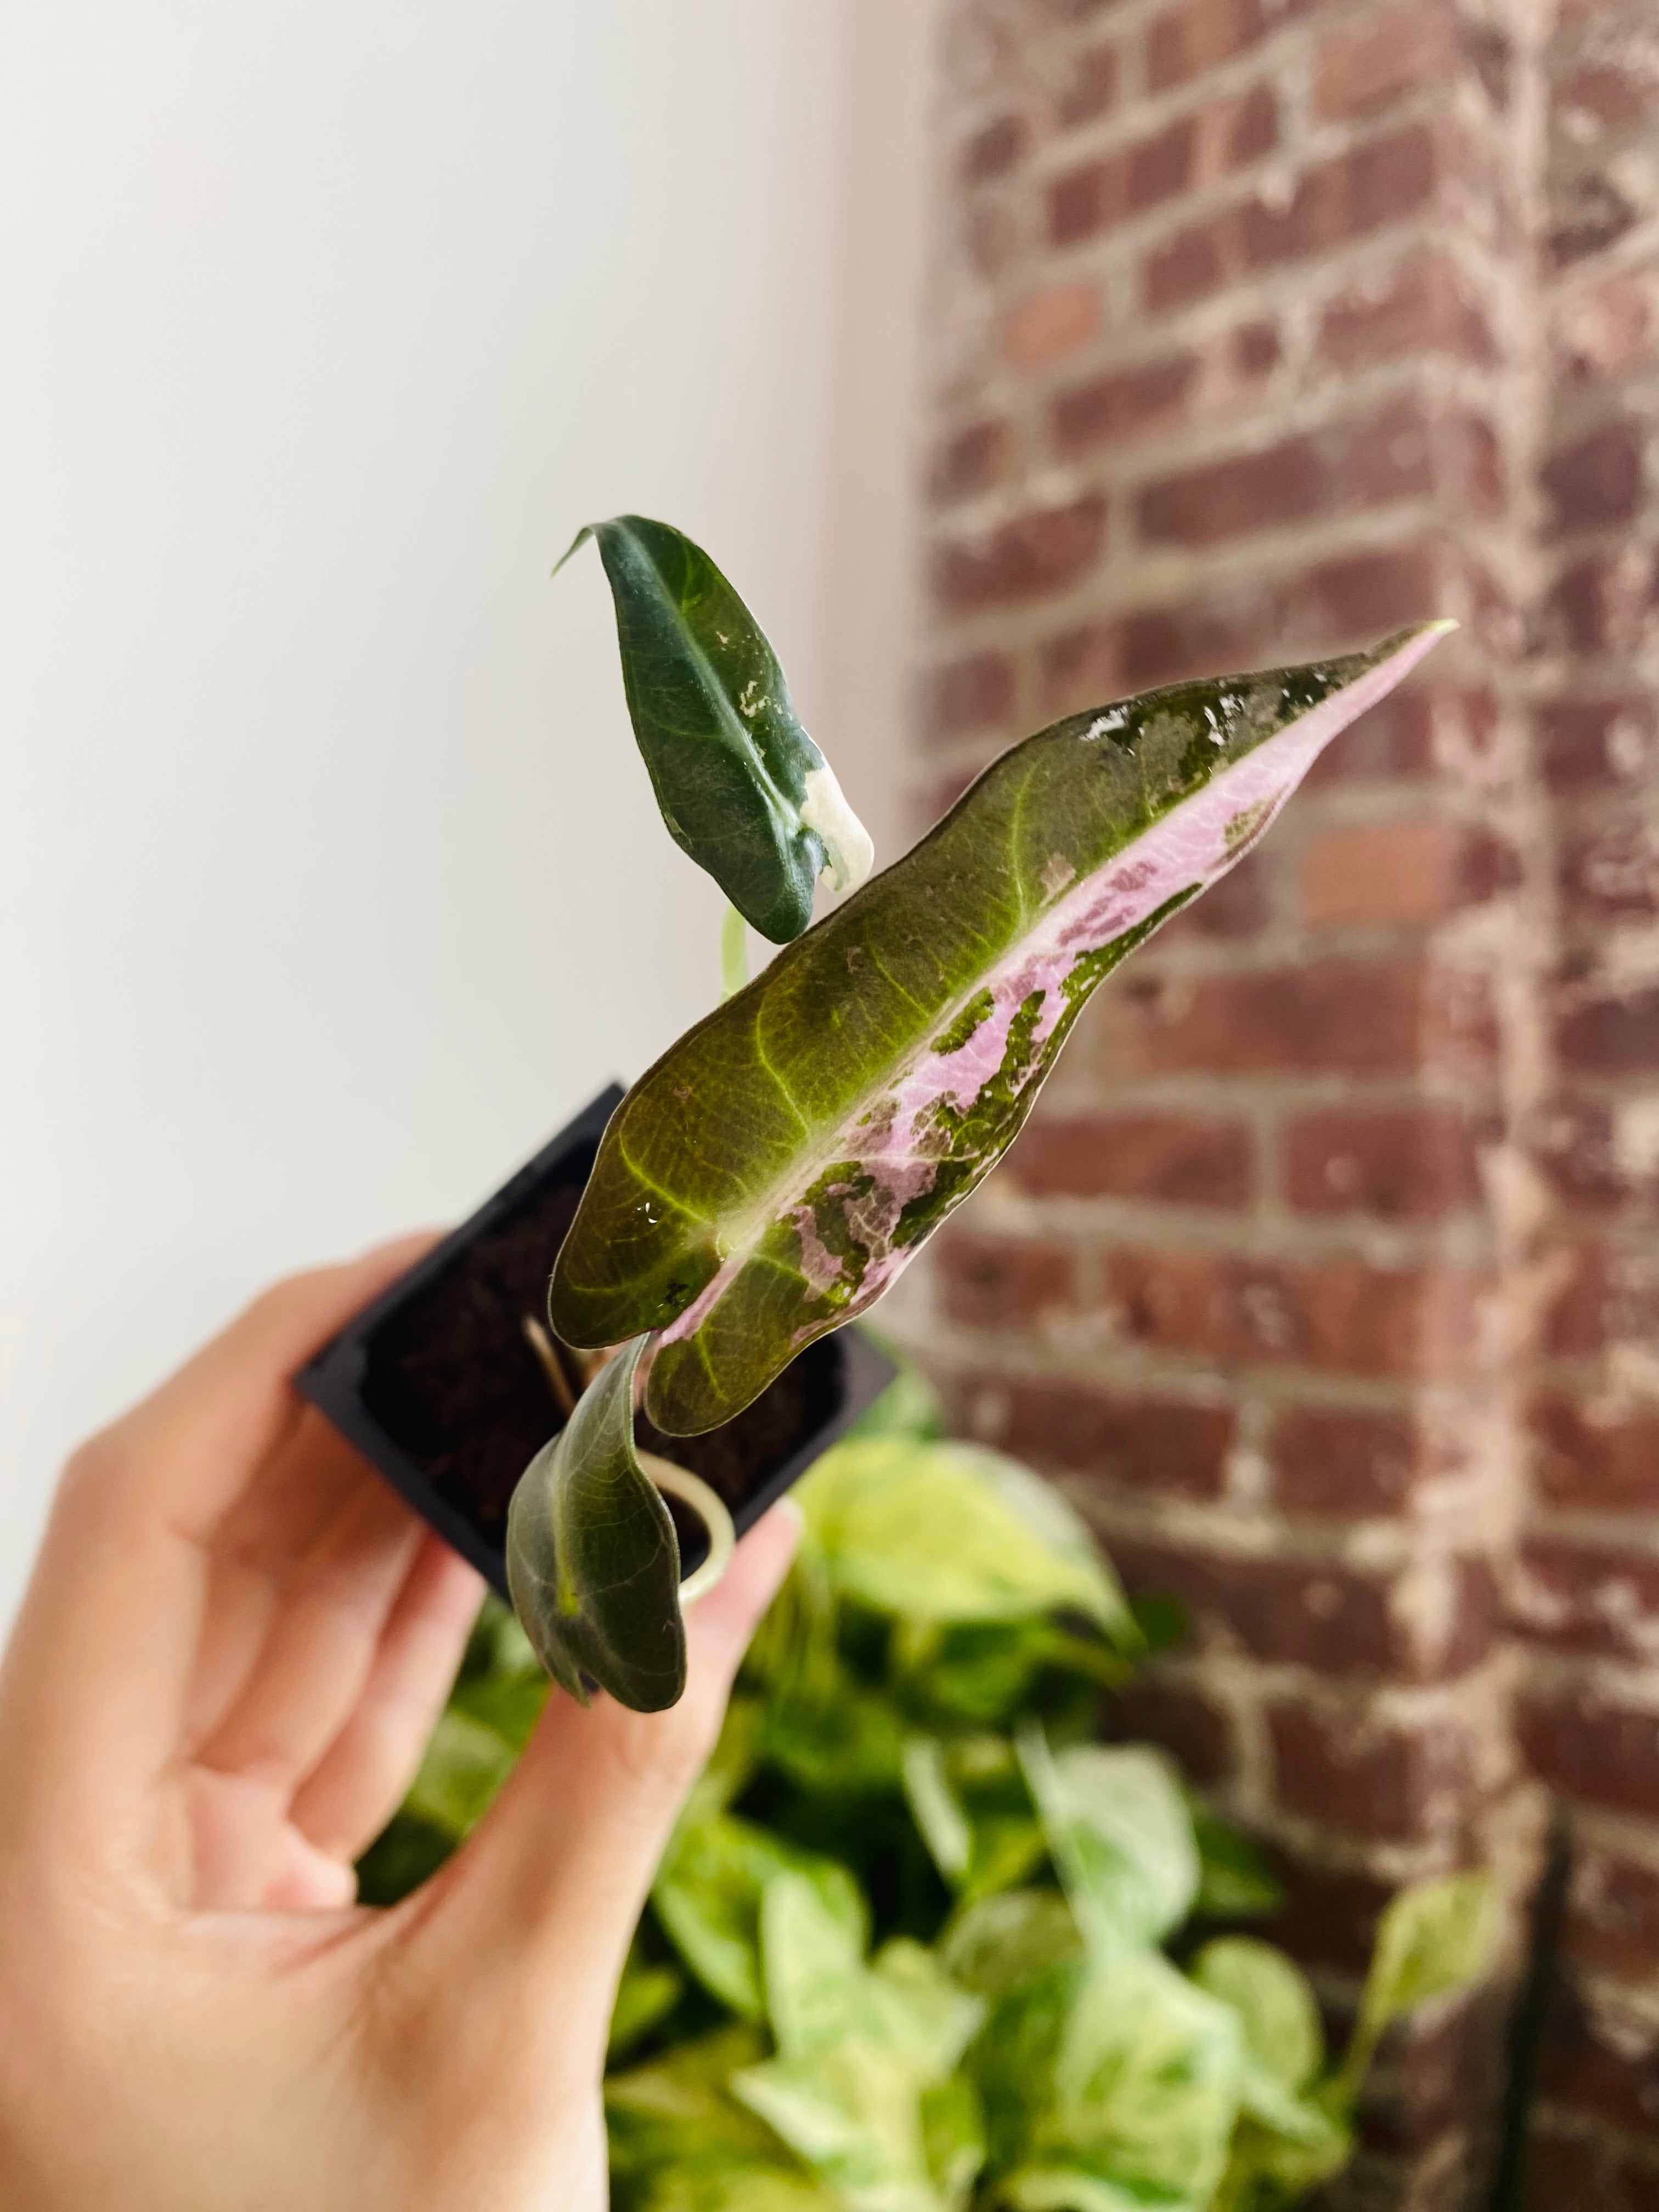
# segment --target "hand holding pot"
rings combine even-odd
[[[795,1520],[775,1510],[744,1541],[724,1583],[690,1611],[690,1688],[678,1707],[645,1717],[601,1701],[586,1713],[556,1693],[507,1790],[471,1840],[421,1892],[386,1913],[356,1907],[351,1863],[399,1802],[446,1693],[480,1594],[477,1579],[288,1386],[294,1369],[416,1256],[408,1243],[274,1288],[152,1397],[79,1451],[65,1473],[0,1684],[0,2201],[36,2212],[401,2212],[604,2206],[606,2158],[598,2093],[614,1986],[635,1917],[681,1799],[709,1748],[740,1653],[787,1565]]]

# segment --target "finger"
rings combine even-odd
[[[303,1360],[410,1265],[431,1240],[420,1237],[276,1286],[143,1404],[80,1450],[64,1474],[0,1678],[0,1699],[35,1787],[89,1787],[106,1796],[125,1778],[149,1778],[169,1758],[177,1741],[202,1626],[213,1534],[297,1419],[299,1404],[289,1379]]]
[[[384,1481],[362,1485],[287,1580],[274,1624],[242,1693],[224,1721],[197,1753],[197,1765],[214,1771],[258,1778],[286,1795],[300,1784],[344,1725],[367,1684],[386,1625],[422,1540],[424,1522]]]
[[[739,1546],[723,1583],[688,1613],[689,1678],[685,1697],[668,1712],[639,1715],[604,1698],[586,1711],[557,1693],[493,1811],[431,1887],[433,1894],[420,1914],[429,1985],[466,1987],[466,2002],[499,2005],[554,2065],[571,2064],[583,2076],[600,2063],[620,1965],[675,1818],[716,1736],[734,1674],[754,1630],[787,1571],[801,1523],[788,1504],[771,1510]],[[449,1982],[431,1973],[433,1949],[453,1963]]]
[[[424,1539],[386,1623],[373,1666],[353,1712],[294,1797],[289,1814],[291,1824],[319,1850],[343,1861],[355,1860],[385,1825],[404,1795],[449,1692],[484,1588],[480,1576],[434,1533]]]
[[[220,1729],[246,1690],[274,1627],[292,1578],[322,1537],[368,1486],[383,1486],[379,1473],[313,1408],[307,1407],[264,1472],[230,1510],[211,1548],[207,1592],[182,1730],[181,1749],[191,1757]]]

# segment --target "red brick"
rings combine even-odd
[[[1421,776],[1433,766],[1433,693],[1425,684],[1414,684],[1375,707],[1320,757],[1308,779],[1308,787],[1316,789],[1328,784],[1380,781]]]
[[[1103,313],[1098,288],[1090,283],[1052,286],[1025,297],[1009,310],[1004,320],[1003,349],[1009,362],[1016,369],[1027,373],[1042,369],[1087,345],[1099,332]]]
[[[1649,988],[1622,996],[1593,999],[1562,1016],[1555,1027],[1555,1048],[1559,1060],[1568,1068],[1610,1074],[1659,1070],[1659,989]]]
[[[1302,855],[1303,918],[1309,927],[1432,925],[1469,904],[1479,903],[1517,880],[1518,868],[1512,854],[1488,834],[1434,818],[1406,819],[1333,830],[1313,840]]]
[[[1206,1552],[1119,1535],[1111,1541],[1112,1558],[1130,1594],[1175,1596],[1187,1611],[1200,1644],[1219,1642],[1266,1662],[1307,1665],[1326,1674],[1391,1671],[1403,1657],[1389,1613],[1387,1589],[1330,1562],[1310,1563]]]
[[[935,739],[948,740],[1006,721],[1012,714],[1015,696],[1014,665],[1006,654],[986,651],[935,669],[927,685],[924,719],[927,733]]]
[[[1007,424],[995,419],[972,423],[950,435],[937,450],[929,473],[929,495],[940,505],[991,489],[1006,474],[1011,453],[1011,441]]]
[[[1106,509],[1104,499],[1093,495],[1064,506],[1041,509],[1021,515],[985,536],[941,546],[933,556],[933,593],[944,607],[963,610],[1054,593],[1081,580],[1096,562],[1105,535]]]
[[[1616,1696],[1582,1685],[1571,1689],[1535,1686],[1522,1695],[1518,1713],[1520,1739],[1534,1772],[1547,1784],[1578,1801],[1653,1819],[1659,1818],[1659,1713],[1620,1701]]]
[[[1066,1470],[1126,1493],[1208,1499],[1220,1495],[1235,1430],[1234,1415],[1225,1407],[1109,1390],[1079,1383],[1045,1380],[1007,1384],[1006,1419],[997,1440],[1045,1468]]]
[[[1564,1649],[1641,1660],[1659,1647],[1659,1559],[1625,1547],[1616,1550],[1564,1538],[1537,1536],[1523,1547],[1511,1599],[1517,1629],[1535,1642]],[[1655,1469],[1655,1489],[1659,1492],[1659,1468]]]
[[[1184,1776],[1200,1787],[1219,1787],[1231,1778],[1237,1757],[1231,1716],[1194,1689],[1155,1674],[1136,1681],[1114,1695],[1109,1706],[1103,1731],[1110,1741],[1152,1741],[1165,1747],[1178,1759]]]
[[[1647,2187],[1653,2189],[1656,2168],[1654,2132],[1659,2123],[1659,2052],[1653,2049],[1620,2051],[1610,2046],[1565,1977],[1558,1973],[1545,2022],[1537,2072],[1537,2090],[1559,2113],[1568,2110],[1581,2124],[1587,2119],[1626,2132],[1626,2146],[1610,2142],[1606,2148],[1615,2155],[1623,2148],[1636,2148],[1648,2167]],[[1629,2200],[1651,2212],[1656,2199],[1649,2193]],[[1595,2212],[1602,2212],[1606,2200],[1597,2199]]]
[[[1590,924],[1650,919],[1659,914],[1659,830],[1651,823],[1629,820],[1567,841],[1560,857],[1560,890],[1564,910],[1576,921]]]
[[[1096,1025],[1106,1066],[1124,1073],[1212,1072],[1224,1076],[1310,1069],[1373,1075],[1410,1071],[1433,1059],[1486,1057],[1492,1048],[1489,1008],[1477,999],[1467,1004],[1423,963],[1406,957],[1392,961],[1322,961],[1285,970],[1182,981],[1133,973],[1101,1000],[1103,1019]]]
[[[1321,252],[1419,210],[1433,195],[1443,165],[1433,135],[1426,125],[1413,125],[1389,137],[1369,141],[1304,173],[1288,204],[1282,208],[1259,198],[1239,210],[1235,266],[1243,270],[1257,270]]]
[[[1558,307],[1556,333],[1559,372],[1576,380],[1594,380],[1631,374],[1653,364],[1659,331],[1659,270],[1638,270],[1616,274],[1577,292]]]
[[[1006,174],[1018,162],[1029,144],[1029,132],[1022,117],[1011,113],[998,117],[982,127],[969,141],[962,152],[961,165],[963,179],[970,184],[988,180]]]
[[[1314,71],[1316,112],[1327,119],[1347,119],[1377,110],[1426,83],[1447,78],[1452,59],[1451,18],[1443,6],[1401,6],[1366,14],[1358,23],[1327,33],[1319,46]]]
[[[1373,1950],[1377,1923],[1393,1893],[1390,1886],[1371,1875],[1298,1859],[1293,1852],[1282,1849],[1277,1856],[1287,1897],[1285,1909],[1273,1918],[1267,1932],[1303,1963],[1358,1980],[1364,1974]]]
[[[1263,319],[1242,325],[1232,334],[1230,349],[1235,373],[1243,379],[1255,379],[1267,374],[1281,359],[1281,347],[1277,325]]]
[[[1659,1413],[1604,1410],[1558,1393],[1543,1393],[1532,1404],[1529,1424],[1536,1449],[1536,1480],[1542,1498],[1554,1506],[1580,1511],[1659,1510]]]
[[[1068,61],[1065,79],[1055,95],[1054,113],[1060,126],[1070,127],[1094,119],[1109,110],[1117,97],[1120,74],[1116,50],[1109,45],[1088,47]]]
[[[1024,1132],[1004,1172],[1038,1195],[1107,1196],[1235,1208],[1248,1203],[1252,1186],[1252,1148],[1249,1129],[1235,1121],[1194,1118],[1171,1113],[1103,1115],[1064,1120],[1038,1114]]]
[[[1143,540],[1200,546],[1261,528],[1291,523],[1324,512],[1333,502],[1328,471],[1316,440],[1302,436],[1260,452],[1209,464],[1148,485],[1138,498],[1138,524]]]
[[[1540,1346],[1545,1356],[1570,1358],[1594,1356],[1603,1349],[1611,1302],[1607,1253],[1597,1245],[1559,1246],[1551,1256],[1559,1276],[1545,1301],[1540,1316]]]
[[[1547,639],[1578,653],[1640,652],[1655,628],[1654,615],[1659,605],[1659,554],[1632,542],[1602,549],[1571,563],[1558,578],[1548,596],[1545,624]]]
[[[1050,409],[1051,431],[1055,448],[1068,457],[1104,443],[1121,444],[1135,436],[1178,425],[1186,414],[1186,403],[1195,385],[1200,365],[1196,356],[1183,352],[1126,369],[1113,371],[1059,393]]]
[[[1213,1362],[1298,1365],[1327,1371],[1407,1378],[1456,1375],[1480,1366],[1483,1357],[1480,1307],[1486,1280],[1469,1271],[1448,1267],[1383,1271],[1354,1261],[1297,1262],[1172,1250],[1114,1250],[1104,1261],[1108,1297],[1127,1339],[1154,1349],[1189,1353]]]
[[[1605,1212],[1651,1201],[1659,1195],[1659,1163],[1637,1162],[1620,1144],[1613,1108],[1604,1103],[1568,1099],[1553,1103],[1534,1139],[1534,1157],[1546,1179],[1568,1207]]]
[[[1268,1447],[1277,1504],[1286,1512],[1358,1518],[1397,1515],[1408,1507],[1417,1486],[1430,1472],[1425,1440],[1413,1422],[1403,1415],[1292,1406],[1276,1417]]]
[[[1489,1984],[1427,2014],[1410,2018],[1389,2034],[1388,2056],[1366,2085],[1358,2118],[1360,2142],[1367,2152],[1411,2160],[1419,2175],[1426,2167],[1436,2185],[1413,2193],[1422,2212],[1469,2212],[1482,2198],[1468,2195],[1472,2164],[1469,2125],[1498,2112],[1505,2084],[1514,1990]]]
[[[1198,118],[1200,137],[1196,163],[1199,182],[1208,182],[1260,159],[1277,148],[1279,142],[1279,111],[1276,94],[1269,85],[1261,83],[1241,99],[1218,102]]]
[[[1449,1109],[1424,1108],[1369,1112],[1335,1109],[1309,1115],[1290,1123],[1281,1137],[1281,1170],[1287,1197],[1300,1210],[1323,1213],[1364,1212],[1385,1219],[1427,1219],[1478,1203],[1482,1195],[1474,1132],[1467,1118]]]
[[[1184,82],[1250,47],[1264,36],[1267,21],[1260,0],[1183,0],[1152,21],[1146,34],[1146,69],[1151,89],[1158,91]]]
[[[1567,122],[1569,137],[1576,145],[1587,143],[1594,133],[1589,125],[1609,131],[1626,130],[1659,112],[1659,73],[1655,73],[1650,58],[1645,70],[1639,65],[1590,64],[1578,69],[1554,88],[1557,113]]]
[[[1559,270],[1604,250],[1626,234],[1640,219],[1640,211],[1612,177],[1597,170],[1576,174],[1553,196],[1551,213],[1553,219],[1547,242],[1550,258]]]
[[[945,1310],[949,1317],[972,1326],[1021,1328],[1036,1327],[1051,1310],[1075,1306],[1077,1288],[1075,1256],[1063,1248],[1031,1242],[986,1238],[955,1231],[944,1244],[939,1268]]]
[[[1048,231],[1051,245],[1064,246],[1077,242],[1184,191],[1193,181],[1197,135],[1194,119],[1185,117],[1128,148],[1062,174],[1049,185],[1048,196]]]
[[[1436,612],[1442,594],[1437,562],[1428,545],[1414,544],[1334,559],[1310,571],[1291,597],[1306,610],[1309,633],[1330,639],[1372,638],[1377,634]]]
[[[1439,469],[1437,488],[1443,497],[1463,513],[1484,518],[1494,518],[1504,512],[1508,496],[1508,474],[1503,447],[1490,421],[1472,412],[1461,411],[1450,414],[1440,423],[1437,444]]]
[[[1624,791],[1637,787],[1659,770],[1659,726],[1650,702],[1640,696],[1623,696],[1601,699],[1573,698],[1553,702],[1539,709],[1540,768],[1550,789],[1565,797],[1601,790]]]
[[[1553,508],[1554,526],[1560,532],[1629,522],[1640,507],[1644,488],[1644,440],[1638,425],[1626,420],[1607,424],[1547,460],[1540,472],[1541,483]]]
[[[1401,1841],[1422,1838],[1443,1823],[1443,1808],[1466,1793],[1469,1748],[1459,1732],[1430,1723],[1390,1724],[1362,1711],[1320,1709],[1302,1703],[1276,1702],[1267,1707],[1279,1802],[1293,1814],[1368,1839]]]
[[[1385,281],[1355,285],[1328,303],[1320,319],[1319,346],[1322,356],[1335,368],[1347,369],[1404,356],[1447,356],[1485,366],[1497,360],[1497,348],[1483,308],[1471,295],[1467,278],[1450,258],[1437,253],[1415,252],[1392,269]]]
[[[1228,271],[1228,241],[1231,233],[1227,224],[1218,222],[1187,228],[1149,254],[1142,273],[1142,298],[1146,309],[1156,313],[1195,301],[1215,290],[1224,281]]]
[[[1598,2134],[1558,2132],[1552,2116],[1546,2114],[1535,2117],[1527,2158],[1525,2212],[1659,2212],[1659,2166],[1637,2150],[1634,2154]]]
[[[1659,1978],[1659,1869],[1579,1840],[1574,1850],[1567,1915],[1567,1940],[1574,1961],[1630,1977],[1634,1970],[1649,1978]]]

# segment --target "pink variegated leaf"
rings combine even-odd
[[[1437,622],[1401,633],[1371,652],[1289,669],[1174,686],[1055,724],[1002,755],[918,847],[775,957],[760,977],[690,1031],[636,1085],[612,1119],[553,1279],[550,1317],[567,1342],[592,1347],[658,1331],[645,1407],[663,1431],[693,1434],[730,1419],[812,1340],[862,1312],[884,1291],[937,1224],[987,1176],[1015,1137],[1081,1007],[1097,983],[1166,920],[1229,870],[1264,831],[1329,739],[1401,682],[1451,624]]]

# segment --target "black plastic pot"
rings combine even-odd
[[[551,1266],[592,1170],[603,1128],[624,1094],[613,1084],[461,1225],[342,1330],[296,1377],[298,1388],[447,1540],[506,1595],[503,1535],[510,1494],[531,1457],[563,1424],[543,1366],[524,1331],[526,1316],[543,1323]],[[641,1445],[699,1475],[722,1497],[741,1535],[884,1389],[896,1370],[854,1326],[815,1342],[747,1409],[723,1428],[696,1437],[666,1437],[641,1420]],[[676,1513],[687,1573],[703,1552],[700,1527]]]

